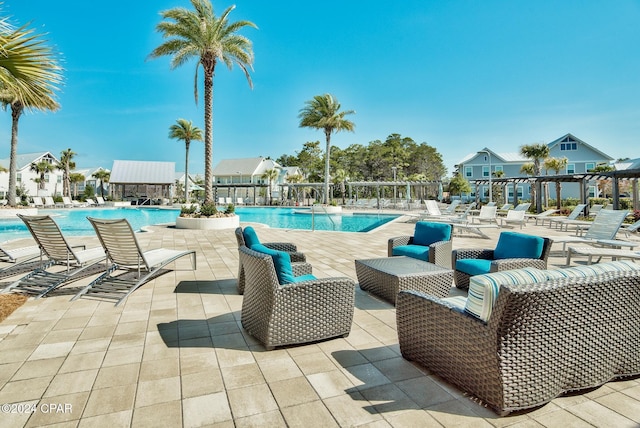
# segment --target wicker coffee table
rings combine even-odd
[[[438,297],[447,297],[453,284],[453,270],[435,265],[431,263],[403,256],[361,260],[355,260],[355,267],[359,285],[361,289],[372,293],[390,302],[395,305],[397,295],[400,290],[415,290]]]

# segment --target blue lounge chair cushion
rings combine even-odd
[[[539,259],[542,254],[544,243],[544,239],[540,237],[514,232],[501,232],[498,243],[494,251],[494,259],[520,258]]]
[[[255,245],[259,245],[260,241],[253,227],[249,226],[243,229],[243,237],[245,241],[245,245],[249,248],[253,249],[254,244]]]
[[[457,270],[465,273],[472,276],[477,275],[485,274],[490,272],[491,260],[481,259],[461,259],[456,261],[455,268]]]
[[[420,245],[406,245],[393,248],[392,253],[393,256],[405,256],[425,261],[429,261],[429,247]]]
[[[436,242],[445,241],[449,241],[451,238],[451,225],[446,223],[424,222],[417,222],[415,228],[413,240],[413,244],[416,245],[428,246]]]
[[[272,257],[278,280],[280,285],[288,284],[296,282],[294,277],[289,253],[284,252],[271,249],[261,244],[256,244],[251,247],[252,250],[269,255]]]

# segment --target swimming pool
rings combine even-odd
[[[88,216],[100,218],[127,218],[134,230],[139,230],[145,226],[155,224],[174,223],[180,211],[176,209],[142,208],[75,208],[55,210],[41,210],[41,212],[52,216],[65,234],[72,236],[95,235],[95,232],[86,218]],[[240,217],[240,222],[249,222],[262,223],[274,228],[312,230],[312,215],[295,213],[296,209],[290,208],[250,207],[237,207],[236,212]],[[372,214],[345,213],[341,215],[313,215],[314,230],[329,230],[353,232],[366,232],[376,228],[398,217],[398,215],[370,213]],[[16,217],[16,219],[0,219],[0,241],[29,237],[30,235],[24,223]]]

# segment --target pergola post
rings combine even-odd
[[[619,183],[618,178],[614,176],[615,177],[611,177],[612,183],[613,205],[613,210],[620,210],[620,206]]]

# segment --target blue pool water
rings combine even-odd
[[[100,218],[127,218],[134,230],[139,230],[145,226],[157,224],[174,223],[180,211],[176,209],[132,208],[93,208],[85,209],[73,208],[75,209],[43,210],[39,212],[52,216],[65,234],[72,236],[96,235],[86,217],[90,216]],[[296,213],[296,209],[285,208],[239,207],[235,211],[240,217],[240,222],[251,222],[262,223],[274,228],[299,229],[312,230],[312,215]],[[376,228],[398,217],[397,215],[379,214],[357,214],[347,212],[342,215],[314,215],[314,230],[329,230],[353,232],[365,232]],[[0,220],[0,241],[29,237],[30,235],[23,222],[17,218]]]

